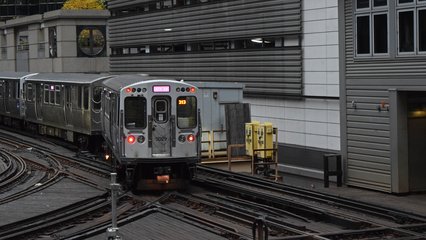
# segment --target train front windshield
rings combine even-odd
[[[147,110],[146,104],[147,106],[145,97],[141,97],[137,96],[139,97],[126,97],[124,101],[125,117],[125,127],[129,129],[134,128],[146,128],[147,123],[146,122],[146,108]]]
[[[183,129],[191,129],[196,127],[197,125],[197,104],[196,97],[192,96],[185,96],[181,97],[177,97],[177,120],[178,128]]]

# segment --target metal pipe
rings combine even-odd
[[[111,227],[107,229],[107,239],[110,240],[119,240],[122,238],[118,235],[117,216],[117,194],[120,188],[120,183],[119,185],[116,181],[117,173],[111,173],[111,185],[110,183],[111,191],[111,209],[112,221],[112,225]]]

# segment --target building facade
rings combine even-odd
[[[340,150],[339,115],[339,94],[337,14],[337,0],[234,0],[230,1],[218,0],[133,0],[129,1],[112,0],[107,3],[112,16],[109,21],[109,41],[111,49],[110,68],[112,73],[144,72],[149,74],[209,82],[240,82],[245,84],[244,101],[251,104],[252,120],[269,121],[279,128],[280,160],[283,171],[321,176],[322,172],[322,153],[331,151],[335,152]]]
[[[106,10],[58,10],[10,20],[0,24],[0,71],[39,72],[83,72],[87,73],[108,72],[109,70],[107,53],[108,54],[106,27],[106,23],[110,13]]]
[[[60,9],[63,5],[65,1],[63,0],[0,0],[0,21],[3,21],[19,17],[34,15],[38,14],[42,14],[46,12]]]
[[[344,0],[339,7],[340,25],[340,33],[341,63],[341,83],[340,87],[342,115],[342,152],[346,159],[347,184],[389,192],[402,193],[426,190],[426,176],[423,171],[426,167],[425,154],[426,120],[426,1],[420,0]]]

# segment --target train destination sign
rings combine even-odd
[[[154,85],[153,88],[153,92],[158,93],[169,93],[170,91],[170,86],[166,85]]]

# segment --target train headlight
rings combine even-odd
[[[188,135],[187,138],[188,142],[192,142],[195,141],[195,136],[192,134]]]
[[[178,139],[180,143],[181,141],[182,143],[186,141],[186,139],[185,135],[179,135]]]
[[[138,143],[143,143],[145,141],[145,137],[142,135],[137,138]]]
[[[136,140],[134,136],[133,135],[129,135],[127,138],[127,141],[129,144],[133,144],[135,141]]]

